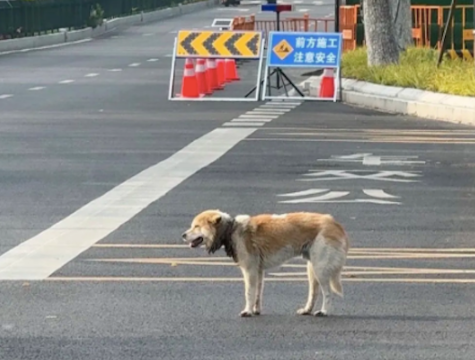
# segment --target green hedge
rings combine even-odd
[[[179,2],[186,2],[188,1],[166,0],[17,0],[13,1],[0,1],[0,38],[14,38],[41,34],[56,31],[61,28],[74,29],[79,29],[91,25],[91,9],[99,5],[103,12],[104,18],[120,17],[130,15],[142,11],[149,11],[172,6]]]

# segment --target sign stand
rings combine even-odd
[[[283,87],[287,96],[287,89],[285,84],[284,79],[288,81],[287,85],[291,85],[297,93],[298,92],[303,98],[304,94],[300,90],[288,77],[282,70],[280,67],[276,67],[269,75],[266,67],[265,75],[265,79],[260,81],[260,87],[267,83],[270,94],[272,88],[279,90]],[[261,6],[261,11],[276,12],[276,31],[280,31],[280,13],[286,11],[293,11],[293,5],[289,4],[281,4],[269,3]],[[276,78],[276,87],[272,86],[271,81],[273,74]],[[246,97],[253,93],[257,89],[257,85],[247,94],[244,96]],[[280,82],[282,81],[282,87]],[[266,80],[266,79],[268,80],[268,84]],[[264,90],[265,92],[265,85]]]

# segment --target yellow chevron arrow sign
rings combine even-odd
[[[175,54],[176,57],[225,58],[251,58],[256,59],[260,57],[262,51],[261,46],[262,36],[261,32],[253,31],[198,31],[182,30],[178,32]]]

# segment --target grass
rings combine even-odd
[[[473,62],[467,61],[460,59],[453,60],[445,58],[438,69],[437,62],[438,52],[432,49],[414,48],[409,49],[400,55],[400,61],[398,65],[393,65],[373,67],[368,67],[367,62],[367,54],[365,48],[358,48],[356,50],[344,53],[342,59],[342,76],[346,78],[350,78],[374,83],[383,85],[414,88],[436,92],[465,96],[475,96],[475,66]]]

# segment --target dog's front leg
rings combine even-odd
[[[258,271],[255,269],[249,269],[243,268],[242,271],[244,279],[245,289],[245,299],[246,303],[245,308],[240,314],[241,317],[248,317],[252,316],[253,305],[254,305],[256,299],[258,280]]]
[[[256,298],[253,310],[253,314],[256,315],[260,315],[262,306],[263,288],[264,274],[263,269],[259,269],[258,274],[258,278],[257,283],[258,281],[257,287],[257,291]]]

